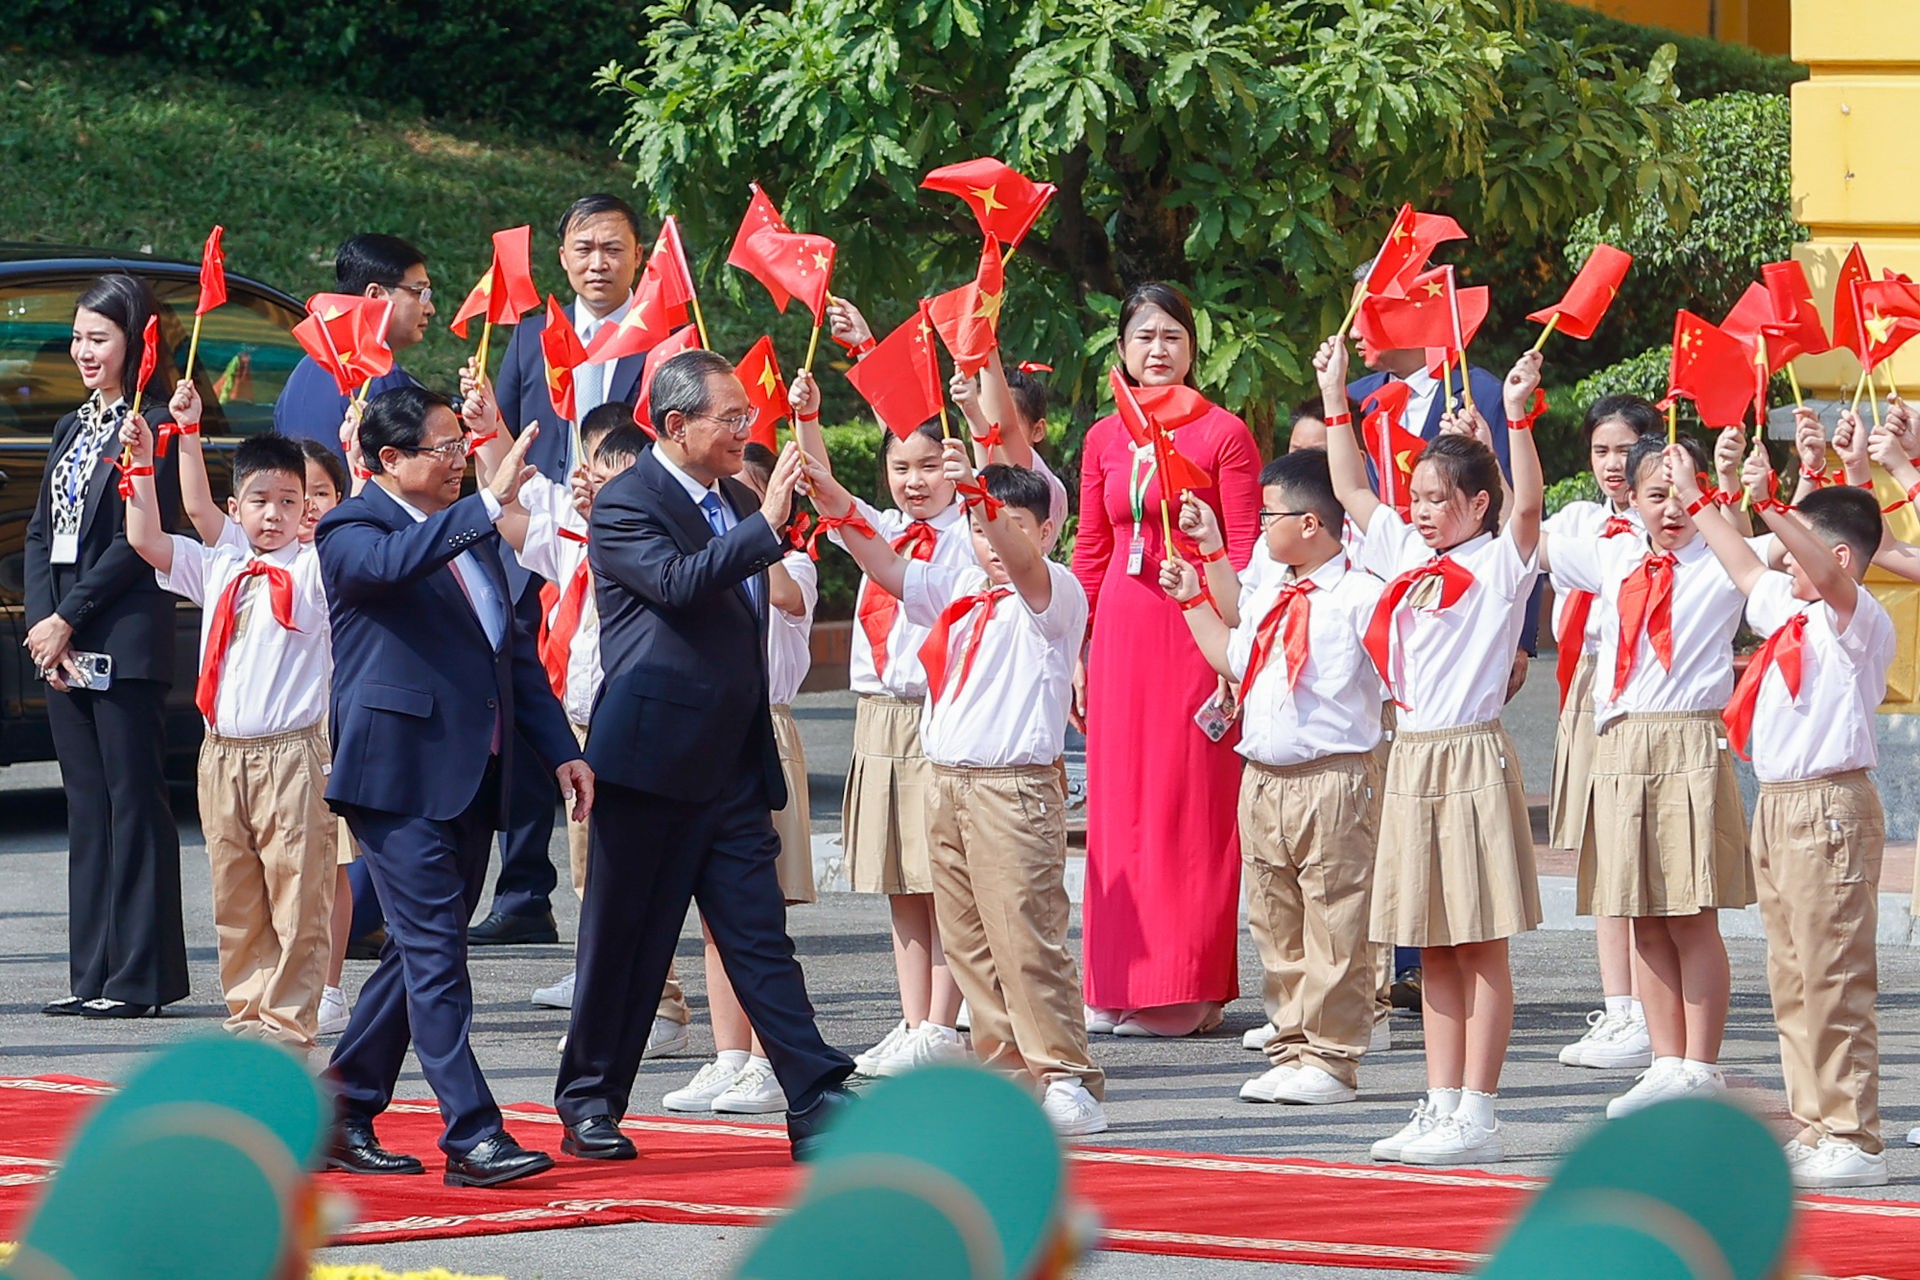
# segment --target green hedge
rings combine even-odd
[[[1684,99],[1704,98],[1735,91],[1785,94],[1792,84],[1807,77],[1807,67],[1783,57],[1761,53],[1743,46],[1610,18],[1585,7],[1546,0],[1539,6],[1535,21],[1537,28],[1558,38],[1568,38],[1584,27],[1592,39],[1621,46],[1631,60],[1643,65],[1662,44],[1676,45],[1675,83]]]
[[[185,69],[253,83],[307,84],[422,109],[431,115],[500,120],[608,137],[619,121],[619,104],[592,89],[593,75],[609,57],[632,49],[642,33],[644,6],[635,0],[258,0],[250,4],[195,0],[163,5],[141,0],[0,0],[0,29],[8,42],[39,50],[143,54]]]

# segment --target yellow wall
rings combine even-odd
[[[1664,28],[1675,32],[1746,44],[1764,52],[1783,55],[1788,53],[1791,0],[1573,0],[1584,7],[1621,20]]]

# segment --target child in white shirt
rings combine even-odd
[[[1047,436],[1047,389],[1035,375],[1022,368],[1005,369],[996,348],[975,380],[956,373],[950,382],[950,394],[967,421],[977,467],[998,463],[1033,469],[1047,482],[1050,496],[1049,515],[1056,544],[1069,510],[1067,491],[1037,449]]]

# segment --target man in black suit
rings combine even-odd
[[[388,1107],[410,1040],[445,1120],[448,1185],[495,1186],[551,1167],[551,1157],[522,1149],[507,1132],[469,1044],[473,1010],[465,927],[484,885],[490,839],[502,814],[518,729],[583,815],[592,804],[593,780],[536,655],[533,636],[513,618],[494,543],[502,514],[524,513],[517,503],[528,439],[515,444],[487,489],[461,497],[468,442],[447,399],[419,387],[402,387],[372,399],[358,429],[372,482],[321,520],[315,541],[329,602],[334,660],[331,718],[334,758],[326,795],[361,845],[387,918],[388,940],[331,1061],[342,1119],[329,1168],[368,1174],[421,1172],[420,1161],[379,1147],[372,1119]]]
[[[573,1015],[556,1087],[556,1106],[567,1128],[562,1151],[587,1158],[628,1159],[636,1149],[618,1130],[690,900],[697,901],[730,978],[789,1102],[788,1129],[796,1158],[803,1158],[826,1118],[843,1104],[851,1060],[821,1040],[789,935],[774,865],[780,846],[770,818],[787,796],[771,726],[766,668],[767,568],[779,560],[802,455],[791,443],[779,459],[762,500],[737,481],[754,412],[728,361],[698,349],[667,360],[652,380],[651,401],[660,439],[631,469],[605,484],[594,503],[588,548],[596,579],[605,679],[591,725],[586,754],[601,783],[592,826]]]
[[[489,914],[469,931],[472,944],[552,943],[559,939],[550,904],[558,877],[548,852],[553,832],[556,793],[552,777],[522,754],[510,783],[508,819],[501,840],[501,865]],[[640,263],[638,218],[631,206],[616,196],[595,193],[574,201],[559,223],[559,259],[576,297],[567,312],[584,346],[625,316]],[[496,381],[495,398],[507,429],[515,436],[537,421],[544,429],[528,451],[528,461],[549,478],[563,485],[582,460],[569,457],[572,436],[551,400],[540,341],[547,313],[537,309],[513,328]],[[576,411],[580,418],[602,403],[635,399],[645,357],[637,354],[607,364],[583,366],[575,372]],[[504,561],[517,617],[538,629],[540,580],[526,572],[502,543]]]

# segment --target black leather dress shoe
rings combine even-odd
[[[787,1112],[787,1122],[792,1158],[797,1162],[804,1162],[812,1157],[824,1133],[844,1109],[853,1102],[853,1094],[837,1085],[823,1090],[804,1110]]]
[[[477,924],[470,926],[468,933],[468,945],[550,944],[559,942],[557,926],[553,915],[550,911],[540,916],[516,916],[494,911]]]
[[[555,1163],[546,1153],[524,1149],[504,1131],[484,1139],[462,1157],[448,1157],[444,1181],[449,1186],[490,1187],[549,1170]]]
[[[378,927],[367,933],[350,939],[344,953],[345,959],[364,960],[378,960],[387,941],[387,935],[383,926]]]
[[[390,1151],[380,1146],[371,1125],[363,1122],[344,1122],[340,1126],[327,1156],[326,1165],[327,1169],[367,1175],[415,1175],[424,1173],[423,1163],[414,1156]]]
[[[561,1146],[562,1154],[584,1159],[611,1160],[631,1160],[637,1158],[637,1151],[633,1142],[620,1132],[616,1121],[611,1116],[593,1116],[566,1127]]]

